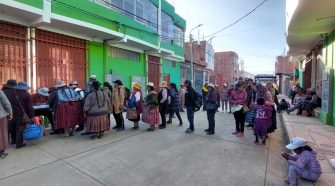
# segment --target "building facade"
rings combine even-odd
[[[215,62],[213,75],[216,77],[216,84],[220,86],[221,86],[225,83],[231,85],[235,82],[237,82],[240,75],[239,65],[238,60],[239,62],[238,54],[232,51],[229,51],[225,52],[215,52]]]
[[[286,0],[286,9],[287,13],[286,22],[287,35],[286,39],[289,47],[288,55],[292,57],[292,60],[299,63],[299,83],[305,88],[315,88],[318,95],[322,99],[320,116],[321,121],[330,125],[334,125],[335,121],[335,116],[334,81],[334,74],[335,60],[334,56],[335,36],[334,23],[335,25],[335,19],[334,19],[328,15],[333,15],[335,5],[334,1],[327,0],[322,3],[312,1]]]
[[[165,0],[52,0],[15,0],[11,1],[0,0],[0,9],[2,13],[0,17],[0,68],[1,72],[0,79],[1,84],[11,78],[21,81],[27,81],[32,87],[34,91],[43,86],[53,87],[57,80],[63,80],[67,83],[73,80],[79,81],[80,87],[84,86],[90,74],[96,74],[98,80],[111,82],[116,79],[121,79],[128,88],[135,81],[140,82],[144,88],[146,83],[150,81],[158,85],[164,78],[180,84],[180,62],[184,62],[184,31],[186,27],[186,21],[175,13],[174,7]]]
[[[193,59],[192,57],[194,72],[194,87],[197,92],[201,92],[203,86],[205,82],[209,81],[209,76],[210,72],[214,69],[214,50],[212,45],[207,41],[195,41],[191,43],[193,44],[192,45]],[[190,55],[190,42],[186,42],[184,43],[185,53],[185,61],[183,65],[182,66],[181,79],[183,80],[187,79],[191,80],[192,78],[191,72]]]

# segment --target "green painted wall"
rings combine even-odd
[[[163,76],[165,75],[163,74],[169,74],[170,76],[170,82],[172,82],[176,84],[178,89],[180,82],[180,63],[178,62],[174,62],[176,63],[175,67],[167,66],[166,61],[166,59],[163,59],[163,64],[162,68]]]
[[[88,76],[93,74],[97,76],[97,80],[101,82],[105,81],[104,80],[104,59],[103,48],[104,48],[102,43],[93,42],[89,42],[88,47],[89,45],[89,63],[90,61],[89,67],[89,71]]]
[[[42,9],[43,9],[43,0],[15,0],[15,1],[23,3],[37,8]]]
[[[130,88],[131,86],[131,82],[132,76],[137,76],[146,77],[146,69],[145,54],[141,52],[140,57],[140,61],[133,61],[121,59],[116,58],[108,56],[107,58],[106,71],[111,72],[112,70],[112,74],[125,77],[124,82],[123,82],[126,87]],[[108,51],[107,54],[108,55]]]
[[[330,69],[330,80],[332,83],[332,84],[329,91],[332,92],[333,92],[335,86],[334,68],[335,64],[334,57],[335,53],[334,49],[335,45],[335,31],[333,31],[326,39],[323,50],[324,62],[326,66]],[[332,96],[332,102],[329,103],[329,107],[333,108],[332,109],[331,113],[322,111],[320,115],[320,117],[321,121],[327,124],[334,125],[335,127],[335,107],[334,109],[335,103],[335,96],[333,93]]]

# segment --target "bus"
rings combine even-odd
[[[255,76],[255,83],[260,84],[261,84],[265,85],[267,82],[276,83],[276,79],[277,79],[275,75],[269,74],[259,74]]]

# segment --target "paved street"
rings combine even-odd
[[[201,186],[206,185],[216,186],[229,185],[253,185],[257,186],[264,185],[284,185],[283,179],[287,166],[280,156],[283,147],[281,123],[275,134],[271,134],[267,146],[258,146],[253,144],[254,138],[251,131],[247,130],[244,138],[237,138],[230,133],[234,131],[234,124],[233,115],[226,113],[217,113],[216,118],[217,127],[215,136],[208,136],[203,132],[207,124],[205,112],[197,112],[195,120],[196,126],[196,133],[189,135],[184,133],[188,123],[185,119],[187,113],[181,113],[186,125],[179,127],[176,120],[164,130],[158,130],[152,133],[146,132],[147,125],[142,124],[139,131],[130,130],[131,123],[127,122],[127,130],[122,132],[111,131],[101,140],[92,140],[85,136],[78,135],[68,138],[60,136],[48,136],[40,141],[30,145],[26,148],[17,150],[12,147],[8,150],[9,156],[5,159],[0,161],[0,186],[13,185],[17,186],[22,185],[78,185],[82,186],[105,185],[129,186],[134,185],[170,185],[197,185]]]

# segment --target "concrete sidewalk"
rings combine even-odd
[[[321,186],[331,186],[335,185],[335,169],[331,167],[329,159],[335,159],[335,127],[329,126],[320,122],[318,118],[312,117],[308,117],[297,115],[293,111],[290,115],[284,112],[281,115],[284,127],[290,140],[295,137],[300,137],[304,138],[308,140],[311,147],[318,152],[318,159],[321,165],[323,173],[318,181],[314,183],[314,185]]]

